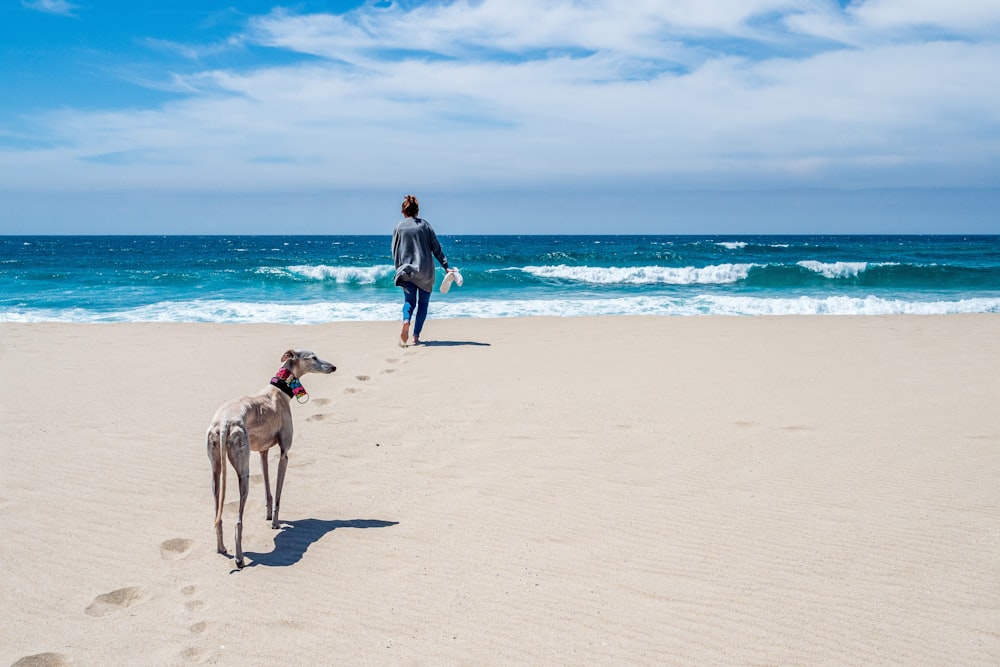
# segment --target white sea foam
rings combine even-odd
[[[907,301],[869,296],[864,298],[836,297],[773,298],[732,296],[700,295],[693,297],[640,296],[606,299],[495,300],[439,303],[434,306],[434,317],[488,317],[638,315],[691,316],[702,315],[758,316],[763,315],[937,315],[968,313],[1000,313],[1000,298],[977,298],[952,301]]]
[[[809,270],[820,274],[827,278],[833,279],[846,278],[852,278],[856,277],[867,270],[871,266],[880,266],[895,265],[892,263],[882,263],[870,264],[867,262],[838,262],[826,263],[812,260],[798,261],[797,265]]]
[[[55,321],[96,323],[105,322],[190,322],[313,324],[338,321],[364,321],[397,319],[401,307],[395,303],[365,303],[347,302],[301,303],[295,304],[283,303],[241,302],[221,300],[195,300],[179,302],[162,302],[125,310],[101,312],[77,308],[65,309],[31,309],[14,312],[0,312],[0,322],[44,322]]]
[[[656,266],[634,267],[600,267],[559,265],[555,266],[527,266],[520,269],[525,272],[540,278],[551,278],[595,284],[663,284],[682,285],[705,284],[724,284],[735,283],[746,278],[754,264],[722,264],[704,267],[666,267]]]
[[[601,299],[495,300],[441,300],[433,304],[432,318],[485,318],[547,316],[651,315],[668,316],[723,315],[730,316],[795,315],[940,315],[966,313],[1000,313],[1000,298],[973,298],[950,301],[910,301],[869,296],[862,298],[838,296],[823,297],[773,298],[742,296],[699,295],[691,297],[641,296]],[[214,300],[197,300],[181,302],[164,302],[127,310],[104,312],[81,309],[28,309],[18,308],[0,312],[0,322],[198,322],[313,324],[342,321],[394,321],[400,316],[400,305],[394,302],[254,303]]]
[[[717,242],[716,245],[731,250],[744,249],[749,243],[740,241],[737,242]]]
[[[1000,298],[973,298],[954,301],[910,301],[869,296],[862,298],[839,296],[822,297],[770,298],[727,296],[722,297],[706,296],[700,298],[707,310],[705,314],[728,315],[939,315],[970,313],[1000,313]]]
[[[393,275],[394,269],[392,265],[381,265],[362,267],[315,265],[295,265],[286,267],[263,267],[256,269],[258,273],[281,276],[288,276],[299,280],[318,281],[326,281],[330,280],[343,284],[373,284],[380,279]]]

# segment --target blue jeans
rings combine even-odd
[[[412,335],[418,338],[427,315],[429,302],[431,293],[422,289],[411,283],[407,282],[402,285],[404,292],[404,302],[402,310],[403,322],[409,322],[415,311],[415,319]]]

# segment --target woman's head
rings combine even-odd
[[[402,202],[401,210],[404,216],[409,217],[416,217],[419,211],[419,203],[417,198],[413,195],[407,195]]]

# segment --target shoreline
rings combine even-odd
[[[1000,660],[1000,532],[1000,431],[994,415],[1000,400],[1000,317],[990,314],[870,316],[634,316],[435,319],[432,311],[421,346],[399,349],[396,321],[304,325],[175,323],[0,323],[0,417],[3,421],[0,514],[12,536],[0,546],[4,570],[0,610],[9,621],[0,664],[48,653],[47,664],[308,663],[809,664],[991,664]],[[312,400],[292,407],[296,427],[278,532],[264,522],[259,460],[253,460],[243,542],[250,565],[240,573],[213,548],[211,480],[203,439],[208,420],[221,401],[265,387],[287,347],[306,347],[339,366],[335,375],[303,378]],[[225,538],[232,549],[232,513],[226,514]]]
[[[666,318],[713,317],[859,317],[994,315],[1000,313],[1000,299],[992,296],[967,296],[951,300],[938,299],[921,301],[871,296],[853,297],[839,295],[782,297],[706,295],[678,297],[634,295],[595,299],[556,298],[542,299],[456,299],[434,298],[432,316],[439,320],[493,320],[532,317],[581,318],[622,317],[662,317]],[[13,313],[0,312],[0,324],[193,324],[332,325],[355,322],[377,323],[396,321],[400,305],[394,300],[381,299],[377,301],[354,302],[286,303],[231,301],[167,301],[112,311],[81,314],[78,309],[41,308]],[[63,310],[69,310],[73,315],[61,314]]]

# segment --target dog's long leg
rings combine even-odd
[[[242,547],[243,516],[249,488],[249,472],[250,450],[249,437],[245,429],[239,429],[240,441],[238,447],[230,451],[231,460],[238,475],[239,491],[240,495],[236,525],[235,538],[236,542],[235,553],[237,567],[241,569],[244,567],[244,555]]]
[[[228,425],[223,420],[218,433],[219,437],[218,450],[213,451],[210,435],[209,440],[210,454],[213,466],[213,489],[216,506],[216,514],[214,525],[217,538],[217,549],[218,553],[226,554],[223,538],[222,519],[226,488]]]
[[[272,529],[276,529],[280,528],[279,517],[279,511],[283,485],[288,462],[288,450],[290,446],[290,436],[286,439],[279,437],[279,441],[280,455],[276,483],[272,524]]]
[[[269,475],[268,456],[269,450],[266,449],[259,452],[261,461],[261,467],[265,490],[266,512],[266,520],[272,520],[273,503],[273,499],[271,491]]]

